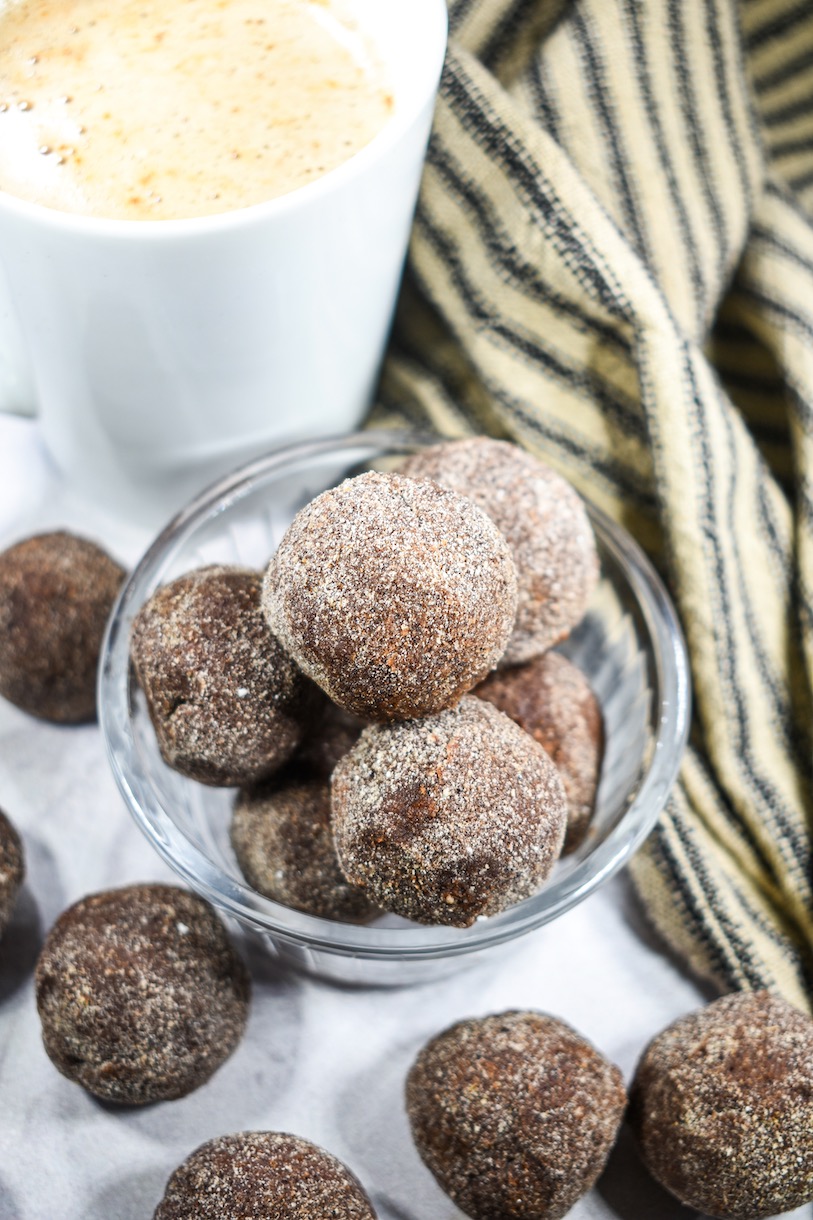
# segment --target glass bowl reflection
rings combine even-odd
[[[687,736],[690,698],[687,658],[675,612],[657,575],[628,533],[588,505],[601,559],[601,580],[584,619],[561,649],[586,673],[602,706],[607,747],[591,832],[577,850],[560,861],[539,893],[495,917],[478,920],[471,928],[423,927],[388,915],[366,927],[339,923],[289,909],[254,891],[243,879],[228,840],[233,791],[202,786],[172,771],[161,759],[142,696],[129,663],[129,634],[134,615],[159,586],[193,568],[216,562],[264,568],[295,512],[322,490],[367,467],[387,468],[428,441],[399,434],[369,432],[279,448],[211,487],[180,512],[155,540],[124,587],[108,627],[100,669],[100,721],[114,775],[134,819],[151,843],[187,884],[222,912],[262,935],[271,951],[300,969],[338,981],[368,984],[399,984],[426,979],[493,951],[558,917],[593,892],[624,865],[652,828],[675,780]]]

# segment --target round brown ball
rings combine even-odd
[[[27,713],[53,722],[78,723],[94,721],[96,715],[96,685],[99,657],[107,620],[126,574],[123,568],[94,543],[62,530],[30,537],[0,553],[0,694]]]
[[[813,1021],[778,996],[763,991],[728,996],[674,1022],[648,1045],[637,1068],[630,1094],[629,1120],[645,1163],[654,1177],[680,1201],[708,1215],[733,1220],[761,1220],[813,1202]]]
[[[280,903],[316,916],[346,922],[361,922],[371,917],[375,909],[363,890],[349,883],[340,869],[332,834],[330,788],[327,778],[312,778],[298,769],[289,770],[277,779],[239,795],[235,805],[231,827],[231,842],[240,867],[248,883],[261,893]]]
[[[139,1104],[182,1097],[206,1082],[238,1045],[247,1019],[250,990],[248,973],[209,905],[189,892],[166,885],[137,885],[88,896],[62,913],[47,937],[36,968],[36,997],[46,1052],[61,1073],[99,1097],[112,1102]]]
[[[505,537],[516,565],[518,581],[518,606],[515,624],[501,663],[516,664],[532,659],[563,639],[582,618],[598,578],[599,567],[593,531],[582,500],[567,481],[535,457],[506,441],[477,437],[434,445],[407,459],[401,473],[413,478],[430,479],[471,499],[487,513]]]
[[[10,921],[16,899],[24,878],[24,860],[22,844],[18,833],[6,815],[0,809],[0,937]]]
[[[417,1151],[442,1188],[471,1220],[558,1220],[592,1187],[605,1165],[621,1124],[626,1098],[620,1071],[568,1025],[542,1013],[510,1011],[503,1014],[460,1022],[431,1040],[421,1051],[407,1078],[406,1107]]]
[[[574,850],[584,839],[593,815],[604,747],[603,719],[598,701],[587,679],[578,667],[557,652],[550,652],[524,665],[498,670],[487,678],[473,693],[499,708],[535,739],[546,751],[560,772],[567,800],[568,816],[564,853]]]
[[[486,676],[499,660],[510,634],[516,610],[516,575],[507,545],[492,521],[471,502],[435,485],[371,471],[323,493],[296,515],[267,570],[262,601],[271,628],[301,667],[337,704],[367,720],[407,719],[431,714],[451,705]]]
[[[143,690],[162,757],[172,768],[200,782],[223,786],[249,784],[269,776],[289,759],[301,740],[314,689],[269,630],[260,609],[261,576],[257,572],[229,566],[210,566],[188,573],[158,590],[139,611],[132,628],[131,653],[136,675]]]
[[[365,722],[340,708],[325,698],[321,711],[307,727],[292,764],[318,778],[328,780],[335,766],[355,744],[365,726]]]
[[[323,1149],[297,1136],[272,1132],[246,1132],[214,1138],[198,1148],[173,1173],[152,1220],[324,1220],[376,1220],[373,1208],[359,1181],[343,1163]]]
[[[505,715],[483,700],[467,696],[454,708],[427,719],[367,728],[332,774],[333,830],[341,868],[350,881],[366,888],[377,906],[421,923],[468,926],[479,916],[495,914],[536,892],[553,867],[563,844],[566,816],[564,793],[558,772],[542,749]]]

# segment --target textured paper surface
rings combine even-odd
[[[326,985],[280,969],[255,941],[239,938],[254,975],[254,997],[247,1035],[238,1050],[206,1086],[183,1100],[134,1110],[102,1105],[58,1074],[42,1050],[31,975],[42,936],[63,908],[90,892],[135,881],[174,880],[131,821],[108,769],[98,728],[61,728],[36,722],[0,700],[0,803],[23,835],[29,875],[12,923],[0,947],[0,1220],[150,1220],[169,1174],[198,1144],[218,1134],[246,1129],[289,1130],[321,1144],[349,1164],[366,1185],[381,1220],[460,1220],[461,1215],[437,1188],[411,1145],[402,1098],[405,1073],[422,1042],[455,1020],[515,1008],[533,1007],[562,1017],[591,1040],[629,1076],[646,1041],[673,1018],[703,1002],[703,995],[662,953],[645,930],[622,877],[553,925],[528,937],[496,965],[488,963],[428,985],[399,990],[359,990]],[[0,416],[0,547],[36,529],[67,526],[96,538],[127,563],[136,559],[148,537],[105,519],[63,492],[38,444],[35,424]],[[688,1220],[697,1214],[680,1207],[648,1178],[624,1134],[598,1187],[572,1210],[573,1220]]]

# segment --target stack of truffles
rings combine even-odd
[[[367,473],[321,495],[295,518],[265,574],[223,566],[199,569],[158,590],[134,623],[132,654],[165,759],[179,771],[207,784],[239,786],[231,830],[235,851],[250,883],[284,903],[334,919],[363,920],[384,908],[424,922],[466,925],[530,894],[544,881],[559,852],[587,832],[600,764],[602,720],[587,681],[553,648],[581,618],[598,574],[594,543],[582,505],[567,485],[531,458],[500,442],[477,440],[425,449],[396,474]],[[542,1012],[515,1010],[460,1020],[419,1047],[405,1080],[406,1111],[415,1148],[442,1190],[472,1220],[560,1220],[597,1181],[626,1118],[648,1170],[681,1203],[719,1220],[762,1220],[813,1201],[813,1022],[776,995],[759,992],[729,996],[674,1022],[643,1049],[628,1095],[619,1069],[565,1021]],[[207,1082],[240,1043],[249,1013],[251,977],[217,917],[205,901],[172,885],[133,885],[87,896],[63,911],[45,939],[34,976],[44,1047],[59,1072],[110,1104],[145,1105],[184,1097]],[[74,724],[95,715],[94,677],[104,623],[124,571],[95,545],[59,532],[22,541],[0,555],[0,695],[49,720]],[[327,1151],[290,1132],[244,1131],[209,1138],[172,1172],[153,1220],[243,1220],[250,1215],[375,1220],[374,1205],[352,1170]],[[25,874],[24,846],[10,821],[0,811],[0,936],[6,928]]]
[[[328,918],[359,922],[385,910],[422,923],[467,926],[534,894],[563,850],[577,846],[588,829],[600,768],[604,734],[598,704],[584,676],[554,648],[582,618],[599,574],[595,543],[584,505],[569,484],[537,460],[505,442],[479,438],[433,446],[408,458],[399,473],[363,473],[318,496],[295,516],[265,574],[227,566],[200,568],[161,588],[139,612],[132,631],[132,659],[166,763],[202,783],[239,786],[232,827],[233,848],[249,884],[276,901]]]

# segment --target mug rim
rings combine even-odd
[[[195,237],[238,229],[262,219],[274,219],[315,203],[364,173],[370,165],[380,161],[403,137],[417,121],[437,89],[445,58],[448,30],[447,0],[403,0],[412,19],[418,19],[418,5],[423,4],[428,35],[434,37],[431,56],[421,57],[420,64],[425,65],[422,79],[409,104],[397,110],[367,145],[333,169],[301,187],[264,201],[218,213],[195,217],[142,220],[105,217],[66,211],[25,199],[0,189],[0,215],[7,214],[19,219],[33,221],[52,229],[84,236],[145,241]]]

